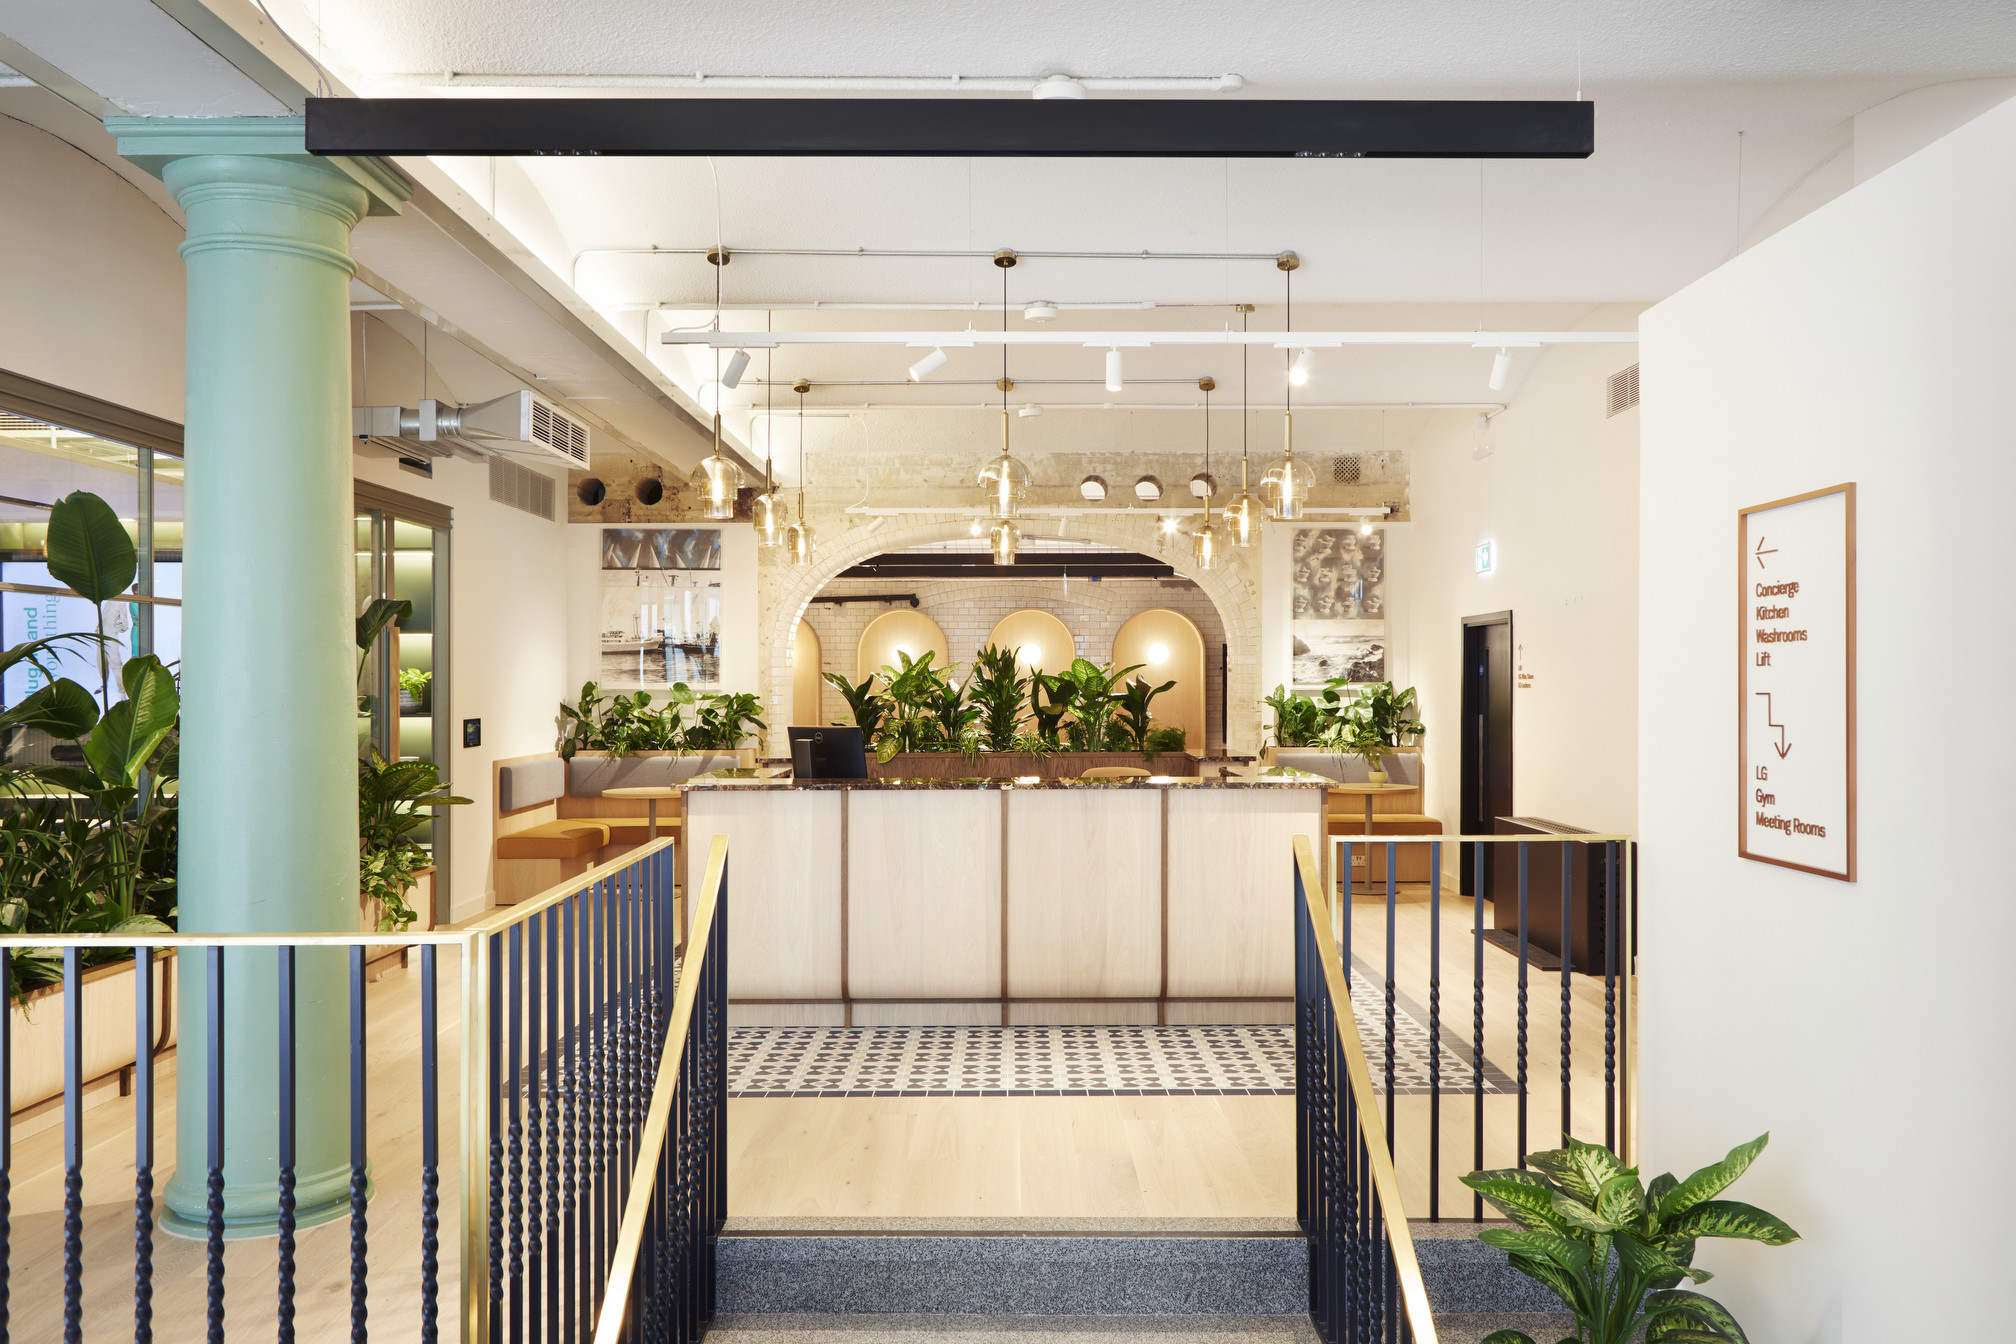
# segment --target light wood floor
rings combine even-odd
[[[1261,1217],[1294,1215],[1293,1097],[1131,1097],[736,1099],[730,1101],[730,1216],[1026,1216]]]

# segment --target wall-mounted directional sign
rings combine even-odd
[[[1856,769],[1855,724],[1855,485],[1849,483],[1739,510],[1739,546],[1739,856],[1847,881],[1855,881]]]

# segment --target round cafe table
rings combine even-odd
[[[649,826],[647,840],[656,840],[658,833],[658,800],[677,797],[680,792],[679,788],[668,786],[634,786],[604,789],[600,796],[610,798],[646,800],[648,804]]]
[[[1350,783],[1333,781],[1329,786],[1329,792],[1364,796],[1365,833],[1369,841],[1372,832],[1374,796],[1385,793],[1412,791],[1416,786],[1390,783],[1374,784],[1367,782]]]

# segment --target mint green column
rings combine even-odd
[[[160,175],[187,215],[186,467],[178,926],[184,932],[358,932],[353,520],[348,323],[349,231],[374,205],[395,209],[404,185],[376,166],[306,156],[297,118],[110,122],[123,154]],[[233,1237],[272,1232],[276,1220],[278,1143],[276,952],[261,947],[225,954],[225,1221]],[[340,949],[302,949],[297,966],[297,1217],[303,1226],[347,1213],[349,1172],[347,955]],[[199,1237],[206,1227],[206,976],[200,953],[180,960],[176,1168],[165,1190],[164,1228]]]

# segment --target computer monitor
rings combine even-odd
[[[826,779],[864,779],[868,777],[862,731],[857,727],[808,727],[790,726],[788,730],[796,773],[802,777]]]

